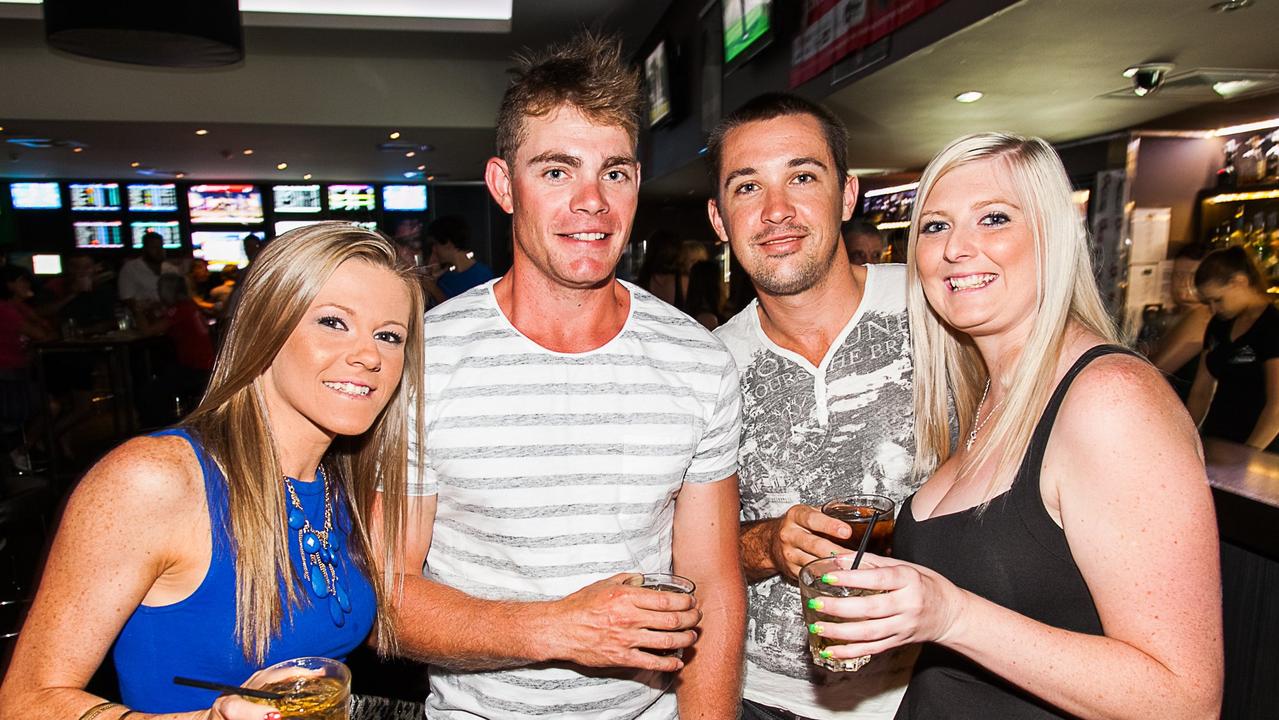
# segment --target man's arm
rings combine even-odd
[[[664,650],[688,647],[697,639],[692,629],[701,617],[690,597],[671,593],[658,593],[622,584],[633,575],[623,574],[594,583],[560,600],[545,602],[514,602],[483,600],[421,576],[429,548],[436,508],[436,495],[408,498],[408,522],[393,586],[399,653],[425,662],[461,670],[489,670],[549,661],[565,661],[592,667],[626,667],[670,672],[684,666],[678,657],[653,655],[641,648]],[[370,525],[380,527],[380,502]]]
[[[740,538],[743,569],[748,582],[755,583],[780,573],[788,579],[794,581],[803,565],[818,558],[848,552],[845,548],[822,536],[846,539],[851,538],[851,528],[844,522],[825,515],[817,508],[804,505],[795,505],[788,509],[784,516],[742,524]]]
[[[674,572],[694,580],[699,608],[702,612],[700,635],[678,679],[677,692],[680,717],[685,720],[700,718],[735,718],[738,712],[741,698],[746,604],[744,582],[738,556],[738,477],[733,475],[716,482],[684,485],[676,500],[673,534]]]

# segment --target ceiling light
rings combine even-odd
[[[241,12],[280,13],[338,15],[373,17],[461,19],[488,20],[510,20],[512,16],[512,0],[416,0],[410,2],[387,0],[363,0],[355,4],[347,0],[242,0],[239,4]]]
[[[412,171],[407,171],[402,173],[406,179],[411,179],[418,176],[420,173]]]
[[[276,165],[276,169],[282,171],[286,169],[287,169],[288,165],[286,162],[281,162]]]
[[[136,168],[140,167],[141,163],[137,161],[134,161],[130,163],[130,167],[132,168]]]
[[[4,131],[4,127],[2,126],[0,126],[0,132],[2,132]]]
[[[1252,5],[1253,0],[1222,0],[1224,1],[1213,3],[1209,8],[1221,13],[1235,11],[1246,8]]]
[[[405,158],[410,158],[415,157],[416,153],[415,151],[409,151],[405,153]]]
[[[254,150],[250,148],[247,148],[243,150],[243,154],[247,156],[253,155],[254,154]]]
[[[194,131],[197,136],[203,136],[208,134],[208,130],[206,129],[198,129]]]
[[[868,198],[917,189],[919,185],[918,181],[911,183],[878,189],[865,192],[862,197]]]
[[[389,139],[394,140],[401,138],[401,133],[398,131],[393,131],[388,135]]]
[[[981,99],[984,95],[981,91],[967,91],[960,93],[953,98],[960,103],[972,103]]]
[[[420,171],[424,171],[426,168],[426,164],[421,164],[423,165],[418,165],[416,169]]]
[[[79,147],[77,146],[72,149],[73,154],[74,153],[80,153],[83,151],[83,147]]]
[[[435,175],[431,175],[424,178],[428,181],[432,181],[435,179]]]
[[[184,178],[187,175],[183,172],[178,172],[175,174],[175,178],[180,179]]]
[[[312,178],[312,174],[308,173],[307,173],[302,176],[304,180],[309,180]]]
[[[1245,124],[1224,127],[1211,131],[1211,135],[1219,137],[1274,128],[1279,128],[1279,118],[1272,118],[1272,119]]]

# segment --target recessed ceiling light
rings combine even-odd
[[[254,154],[254,150],[250,148],[247,148],[243,150],[243,154],[247,156],[253,155]]]
[[[401,133],[398,131],[393,131],[388,135],[389,139],[394,140],[401,138]]]
[[[409,151],[405,153],[405,158],[410,158],[415,157],[416,153],[415,151]]]
[[[130,167],[132,168],[136,168],[140,167],[141,163],[137,161],[134,161],[130,163]]]
[[[402,173],[406,179],[411,179],[419,175],[419,173],[412,171],[407,171]]]
[[[198,129],[194,131],[197,136],[203,136],[208,134],[208,130],[206,129]]]
[[[416,169],[420,171],[424,171],[426,168],[425,164],[421,164],[423,165],[418,165]]]
[[[307,173],[302,176],[304,180],[309,180],[312,178],[312,174],[308,173]]]
[[[972,103],[981,99],[984,95],[981,91],[967,91],[960,93],[953,98],[960,103]]]
[[[286,162],[281,162],[276,165],[276,169],[282,171],[286,169],[287,169],[288,165]]]
[[[435,178],[434,174],[429,176],[427,176],[426,179],[428,181],[433,181]]]
[[[179,172],[175,174],[176,179],[181,179],[185,177],[187,175],[183,172]]]
[[[83,148],[81,147],[74,147],[72,150],[73,153],[79,153],[83,152]]]
[[[2,126],[0,126],[0,132],[2,132],[4,131],[4,127]]]

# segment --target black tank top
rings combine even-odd
[[[1119,346],[1103,345],[1086,350],[1063,377],[1041,415],[1011,488],[991,501],[982,514],[974,508],[915,522],[911,509],[913,496],[904,502],[895,527],[894,556],[933,569],[960,587],[1042,623],[1074,632],[1098,635],[1104,634],[1091,594],[1072,556],[1063,530],[1052,520],[1041,499],[1040,471],[1044,454],[1058,410],[1074,378],[1095,358],[1114,353],[1134,354]],[[970,718],[1033,719],[1070,717],[955,652],[928,642],[923,647],[896,719]]]

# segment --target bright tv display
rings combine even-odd
[[[59,187],[56,182],[15,182],[10,185],[12,205],[15,210],[54,210],[63,208]]]
[[[292,220],[288,221],[277,221],[274,225],[274,233],[277,237],[289,231],[321,222],[323,220]]]
[[[71,207],[72,211],[117,211],[121,209],[121,201],[119,185],[115,183],[70,183],[69,190]]]
[[[241,224],[260,223],[264,220],[261,192],[253,185],[231,184],[214,185],[192,185],[187,192],[192,224]]]
[[[122,237],[122,221],[86,221],[73,223],[75,239],[75,247],[83,249],[95,249],[124,248],[124,243]]]
[[[192,235],[192,243],[193,257],[206,260],[211,271],[219,271],[229,264],[233,264],[242,270],[248,265],[248,259],[243,247],[243,239],[248,233],[241,231],[194,231]],[[253,233],[261,237],[260,231]]]
[[[363,184],[339,184],[328,186],[328,198],[330,212],[372,211],[376,209],[376,193],[373,185]]]
[[[32,269],[34,275],[43,276],[58,275],[62,273],[62,268],[61,255],[53,254],[35,254],[31,256]]]
[[[382,191],[383,209],[387,211],[425,211],[427,207],[427,189],[425,185],[384,185]]]
[[[322,211],[321,200],[321,186],[317,184],[311,185],[278,185],[272,187],[275,213],[318,213]]]
[[[723,0],[724,58],[726,64],[732,62],[757,43],[762,47],[761,39],[768,35],[771,28],[771,8],[772,0]]]
[[[163,247],[167,249],[180,249],[182,245],[180,229],[177,220],[167,222],[130,222],[131,236],[131,244],[133,248],[142,248],[142,236],[147,232],[156,232],[164,238]]]
[[[173,212],[178,210],[178,198],[176,185],[171,183],[165,184],[130,184],[126,186],[129,210],[135,212]]]

